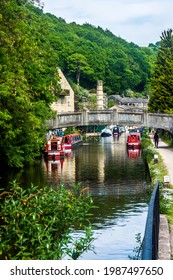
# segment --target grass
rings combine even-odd
[[[142,141],[143,154],[147,162],[150,174],[152,187],[153,186],[154,187],[156,183],[156,181],[159,181],[160,187],[160,212],[161,214],[165,214],[168,220],[168,222],[169,226],[173,224],[173,191],[171,191],[173,188],[172,184],[167,189],[164,185],[164,176],[168,176],[168,171],[162,158],[155,147],[148,133],[147,132],[143,134]],[[158,157],[158,163],[154,163],[154,157],[155,153]],[[172,141],[165,141],[165,138],[164,140],[167,144],[172,146]]]
[[[164,176],[168,175],[168,172],[163,160],[161,156],[158,152],[153,143],[148,133],[144,133],[142,137],[142,143],[143,155],[147,163],[149,168],[152,186],[155,186],[157,180],[158,181],[159,181],[161,186],[163,186],[163,180]],[[158,159],[157,163],[154,158],[155,155],[157,155]]]

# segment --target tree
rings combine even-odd
[[[173,31],[172,29],[168,29],[167,31],[162,32],[160,46],[157,57],[151,84],[151,96],[149,101],[148,108],[150,112],[157,112],[172,113],[173,111]]]
[[[70,73],[74,73],[75,74],[78,88],[80,88],[80,78],[82,73],[84,74],[91,75],[93,73],[93,69],[91,68],[87,62],[87,60],[85,56],[81,54],[77,53],[75,53],[68,57],[68,62],[67,60],[68,68]]]
[[[56,57],[45,37],[47,30],[47,24],[39,17],[34,13],[28,9],[27,1],[3,0],[0,3],[1,17],[0,42],[1,46],[0,53],[1,60],[0,79],[0,90],[1,94],[0,103],[0,154],[1,160],[10,166],[21,167],[25,164],[32,164],[36,156],[40,155],[40,149],[44,143],[44,133],[46,130],[46,120],[51,117],[50,105],[56,98],[51,86],[55,77],[56,63]]]

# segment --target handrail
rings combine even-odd
[[[149,205],[147,218],[144,236],[143,242],[142,255],[142,260],[154,260],[158,259],[158,251],[159,231],[159,225],[160,221],[159,208],[159,182],[157,182],[155,187],[152,193]]]

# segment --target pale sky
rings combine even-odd
[[[88,23],[96,27],[99,26],[105,30],[106,29],[110,30],[114,35],[119,36],[129,42],[132,42],[140,46],[148,46],[149,43],[155,43],[160,40],[161,33],[166,30],[173,28],[173,0],[41,0],[44,4],[44,12],[48,12],[56,16],[65,19],[66,23],[75,22],[78,24]]]

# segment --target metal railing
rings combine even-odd
[[[159,225],[160,221],[159,206],[159,182],[157,182],[152,193],[149,205],[147,218],[144,236],[142,250],[142,260],[157,260],[158,258],[158,252],[159,232]]]

